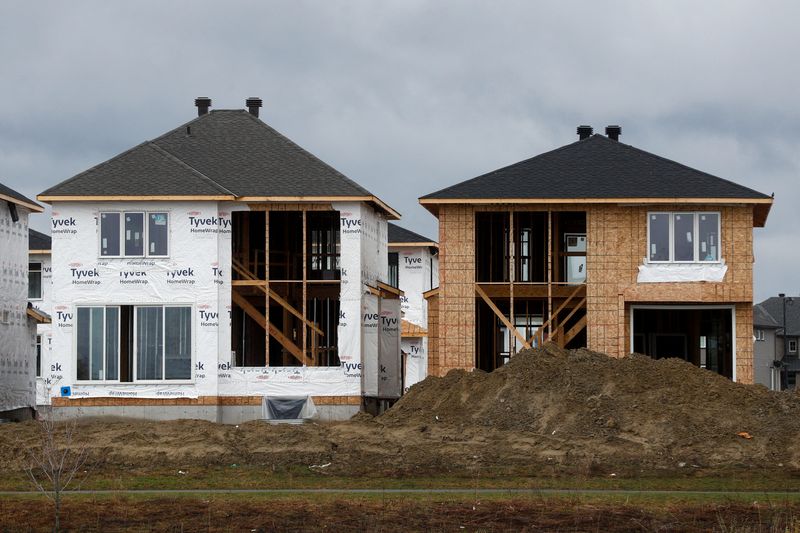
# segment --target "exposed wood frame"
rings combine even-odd
[[[303,353],[308,355],[307,336],[307,264],[308,260],[307,253],[307,211],[305,208],[301,210],[302,216],[302,318],[303,326],[301,340]],[[314,356],[310,359],[314,360]]]
[[[396,287],[394,287],[386,283],[380,281],[376,281],[377,288],[380,290],[390,294],[398,298],[404,295],[404,291]]]
[[[32,249],[28,251],[29,256],[30,255],[49,255],[51,254],[51,250],[44,250]]]
[[[237,305],[254,320],[272,335],[288,352],[304,365],[307,365],[307,355],[271,323],[267,321],[265,316],[246,299],[235,291],[231,291],[232,301]]]
[[[265,317],[269,322],[270,316],[270,298],[271,290],[269,285],[270,279],[270,271],[269,273],[270,259],[269,255],[270,247],[269,233],[270,231],[270,225],[269,221],[270,217],[270,211],[266,209],[264,214],[265,224],[265,244],[265,285],[266,291],[265,298],[266,302],[265,309]],[[270,366],[270,339],[269,332],[265,330],[265,366]]]
[[[439,287],[436,287],[422,293],[422,295],[424,299],[428,299],[432,297],[438,296],[440,291]]]
[[[234,200],[241,202],[278,202],[282,203],[305,202],[342,202],[351,201],[370,202],[374,203],[382,209],[388,215],[390,219],[397,220],[401,219],[401,214],[392,208],[375,195],[365,195],[363,196],[240,196]]]
[[[4,194],[0,194],[0,200],[12,203],[29,209],[34,212],[40,213],[44,211],[44,208],[34,203],[30,203],[26,201]]]
[[[36,309],[32,307],[26,307],[26,314],[37,322],[40,323],[47,324],[51,323],[51,318],[40,312]]]
[[[524,348],[531,348],[531,346],[527,340],[521,335],[494,303],[479,286],[475,283],[475,291],[484,301],[509,330],[511,330],[516,338],[522,343]]]

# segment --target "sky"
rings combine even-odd
[[[30,197],[145,140],[195,118],[194,97],[209,96],[215,109],[243,108],[246,97],[257,96],[263,99],[262,119],[402,212],[402,225],[436,239],[437,220],[417,203],[420,196],[577,140],[575,126],[588,123],[601,133],[608,124],[622,125],[621,141],[775,196],[766,228],[755,230],[755,301],[780,293],[800,295],[800,185],[800,119],[798,62],[800,2],[723,0],[717,1],[423,1],[136,1],[2,1],[0,13],[0,181]],[[50,226],[46,215],[32,216],[31,226],[44,232]]]

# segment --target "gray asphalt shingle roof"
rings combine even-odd
[[[392,223],[388,223],[388,244],[397,243],[423,243],[436,242],[435,240],[423,236],[410,230],[401,227]]]
[[[591,199],[626,198],[727,198],[766,199],[770,197],[751,189],[600,135],[596,134],[590,137],[446,188],[422,197],[421,200],[451,199],[514,198],[554,199],[571,198]]]
[[[39,205],[36,202],[26,197],[20,193],[0,183],[0,195],[10,198],[17,201],[37,206]]]
[[[170,195],[258,197],[360,197],[374,195],[293,142],[245,110],[216,110],[195,119],[151,141],[143,143],[111,159],[58,184],[43,192],[40,196],[161,196]]]
[[[772,315],[760,304],[758,304],[753,307],[753,325],[756,327],[773,329],[782,327],[782,324],[778,323]]]
[[[796,296],[792,297],[786,297],[786,328],[788,336],[800,336],[800,297]],[[783,312],[784,306],[782,297],[771,297],[759,304],[766,310],[777,323],[783,329]]]
[[[52,241],[50,235],[47,235],[31,228],[29,228],[29,250],[51,250]]]

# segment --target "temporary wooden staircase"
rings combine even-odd
[[[304,325],[310,329],[311,353],[316,355],[319,337],[324,337],[324,333],[314,322],[309,320],[299,311],[272,289],[268,288],[265,280],[259,280],[255,274],[248,269],[238,260],[234,258],[232,262],[233,270],[244,280],[236,280],[233,284],[252,286],[256,287],[291,314],[301,320]],[[315,365],[315,359],[307,354],[273,324],[267,321],[266,317],[242,295],[238,293],[234,287],[232,291],[232,301],[273,337],[293,356],[304,365],[311,366]]]
[[[575,302],[573,301],[585,286],[580,284],[551,314],[547,321],[538,329],[528,342],[528,345],[535,345],[540,346],[545,340],[554,342],[561,347],[565,346],[582,331],[586,328],[586,296]],[[565,325],[568,324],[575,314],[581,310],[585,311],[578,321],[567,330],[565,330]],[[562,318],[560,317],[561,313],[568,310],[570,311]],[[548,336],[545,335],[550,329],[552,325],[552,334]]]

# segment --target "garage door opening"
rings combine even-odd
[[[632,351],[658,359],[672,357],[679,358],[732,379],[734,378],[733,313],[731,308],[632,308]]]

